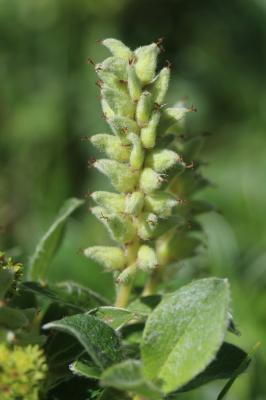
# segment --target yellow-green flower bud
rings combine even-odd
[[[145,168],[142,172],[140,176],[140,187],[145,193],[149,193],[158,189],[159,189],[164,179],[157,172],[150,168]]]
[[[129,192],[133,191],[137,183],[138,177],[138,173],[130,169],[129,165],[123,164],[113,160],[103,159],[95,161],[94,165],[98,170],[110,178],[114,188],[121,192]]]
[[[154,43],[150,45],[139,47],[135,52],[136,60],[135,67],[137,75],[142,83],[144,85],[148,83],[154,78],[159,50],[158,46]]]
[[[16,346],[13,348],[9,348],[4,344],[0,344],[0,365],[1,369],[0,378],[0,386],[1,400],[15,400],[19,399],[32,400],[38,400],[39,396],[38,393],[47,371],[47,367],[43,351],[36,345],[29,345],[24,347]]]
[[[125,215],[120,215],[112,213],[100,206],[95,207],[91,208],[91,212],[105,225],[112,238],[120,243],[124,243],[129,242],[135,237],[136,233],[136,228],[132,223],[130,218]]]
[[[138,77],[137,76],[134,65],[133,64],[129,64],[127,68],[128,76],[127,78],[128,82],[128,88],[131,98],[133,101],[134,102],[138,101],[141,95],[141,84]]]
[[[153,148],[155,146],[156,138],[156,131],[160,118],[160,112],[156,111],[154,111],[146,127],[142,128],[141,131],[141,140],[144,148],[149,149]]]
[[[164,67],[160,72],[151,84],[151,89],[149,88],[150,89],[152,94],[153,100],[156,104],[160,105],[162,104],[165,97],[166,93],[167,92],[170,78],[170,70],[168,67]]]
[[[126,202],[125,208],[125,212],[129,214],[137,216],[141,211],[143,207],[144,201],[144,195],[142,192],[138,191],[132,193],[127,195],[126,197],[125,204]]]
[[[130,164],[132,168],[137,170],[141,168],[144,160],[144,150],[142,146],[141,141],[138,135],[134,133],[130,133],[127,137],[128,139],[132,144],[132,149],[130,155]]]
[[[158,150],[154,150],[148,154],[145,164],[146,166],[151,168],[160,173],[164,172],[174,166],[174,165],[178,163],[182,163],[178,154],[171,150],[165,149],[160,149]]]
[[[119,138],[115,136],[106,134],[97,134],[90,137],[91,143],[101,151],[104,151],[107,156],[114,160],[125,162],[129,161],[130,155],[130,146],[123,144]]]
[[[91,196],[94,201],[99,205],[111,212],[123,213],[125,210],[125,196],[124,196],[120,194],[103,191],[97,191],[93,193],[92,192]]]
[[[136,113],[136,119],[139,126],[143,127],[147,125],[150,119],[151,114],[153,106],[152,96],[150,92],[146,91],[144,91],[141,95],[139,100],[137,104]]]
[[[150,272],[154,270],[158,265],[158,260],[155,251],[150,247],[146,245],[142,245],[139,250],[138,252],[137,261],[138,268],[139,268],[146,272]]]
[[[132,53],[130,49],[120,41],[116,39],[110,38],[102,41],[102,44],[109,49],[110,52],[116,57],[118,57],[127,60],[132,56]]]
[[[152,212],[160,216],[161,217],[165,217],[170,215],[173,207],[175,207],[178,203],[178,201],[171,195],[167,193],[163,192],[157,192],[159,193],[155,193],[148,195],[145,196],[145,210]]]
[[[115,89],[113,89],[106,87],[101,90],[102,103],[106,102],[109,107],[113,112],[113,116],[115,115],[119,115],[131,118],[133,118],[135,113],[135,106],[130,97],[127,93],[124,93]]]
[[[126,263],[126,258],[124,252],[120,248],[109,246],[92,246],[84,250],[84,255],[89,258],[104,266],[108,271],[117,270],[121,270],[125,267]]]

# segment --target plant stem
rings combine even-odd
[[[145,296],[151,295],[155,293],[157,287],[160,282],[161,276],[161,267],[163,266],[160,266],[160,267],[153,271],[153,272],[149,277],[149,278],[146,283],[143,290],[142,295]]]
[[[116,299],[115,303],[115,307],[119,307],[123,308],[127,305],[131,291],[133,283],[131,282],[127,284],[120,284],[117,291]]]

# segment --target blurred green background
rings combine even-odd
[[[206,214],[201,218],[208,247],[205,262],[211,274],[229,278],[232,285],[233,308],[236,322],[243,335],[237,339],[229,337],[249,351],[257,341],[263,342],[249,373],[239,379],[228,396],[228,400],[266,400],[266,350],[265,346],[266,326],[266,146],[266,0],[200,1],[166,0],[0,0],[0,84],[0,248],[22,260],[26,265],[36,243],[48,226],[65,199],[72,196],[83,197],[87,191],[108,187],[107,180],[87,167],[87,160],[96,153],[87,142],[81,141],[81,136],[107,131],[107,126],[102,118],[94,70],[86,61],[89,56],[98,63],[107,56],[107,51],[96,40],[107,37],[120,38],[133,48],[165,36],[165,52],[161,57],[162,65],[167,58],[173,63],[171,85],[167,101],[170,103],[185,97],[198,108],[198,112],[190,117],[186,129],[192,132],[211,131],[204,152],[204,158],[207,162],[204,172],[216,185],[199,196],[214,203],[221,212]],[[50,280],[73,279],[113,297],[112,279],[97,266],[76,253],[80,247],[110,241],[102,227],[90,215],[85,208],[70,221],[63,246],[50,269]],[[221,383],[179,398],[213,400]],[[202,272],[191,270],[172,281],[172,287]]]

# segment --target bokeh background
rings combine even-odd
[[[0,0],[0,130],[0,248],[23,261],[26,266],[38,240],[51,222],[65,199],[72,196],[83,197],[87,191],[108,187],[107,180],[87,167],[87,160],[96,153],[88,143],[81,140],[82,136],[106,131],[107,127],[101,115],[96,78],[93,68],[85,62],[89,56],[98,63],[108,55],[107,51],[96,40],[107,37],[120,38],[133,48],[153,41],[162,36],[166,37],[165,50],[161,57],[162,65],[167,58],[173,63],[171,87],[166,101],[170,103],[186,97],[199,111],[190,116],[186,129],[192,132],[207,131],[213,133],[208,138],[203,155],[207,163],[204,172],[214,183],[213,187],[201,193],[201,197],[215,204],[219,212],[207,214],[201,217],[208,246],[205,264],[211,274],[229,278],[232,286],[233,308],[236,323],[242,333],[240,338],[232,340],[249,350],[260,340],[261,346],[249,371],[236,382],[228,396],[228,400],[266,400],[266,350],[265,346],[266,324],[266,108],[266,0],[260,0],[188,0]],[[97,266],[76,253],[78,249],[87,245],[107,243],[109,239],[101,226],[90,215],[85,206],[70,222],[63,245],[50,268],[49,277],[51,281],[74,279],[112,298],[113,290],[111,278]],[[221,383],[219,383],[179,398],[213,400]],[[171,281],[171,288],[202,273],[200,265],[198,271],[192,268]]]

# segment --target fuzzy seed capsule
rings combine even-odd
[[[116,39],[110,38],[102,41],[102,44],[109,49],[112,54],[116,57],[118,57],[127,60],[132,56],[132,53],[130,49],[120,41]]]
[[[135,67],[137,75],[143,85],[147,84],[148,83],[154,78],[159,50],[158,46],[154,43],[153,44],[141,47],[138,48],[135,52],[136,60]]]
[[[129,192],[133,191],[137,183],[138,177],[138,173],[130,169],[129,165],[120,163],[116,161],[112,160],[104,159],[100,159],[95,162],[94,165],[98,170],[110,178],[114,188],[121,192]]]
[[[101,63],[96,65],[95,69],[99,77],[104,84],[109,87],[113,87],[114,89],[119,90],[126,91],[126,87],[125,83],[127,79],[127,62],[121,58],[113,57],[109,57]]]
[[[134,102],[138,101],[141,95],[142,90],[141,88],[141,84],[139,79],[137,76],[134,65],[129,64],[127,68],[128,78],[127,76],[128,84],[128,88],[132,101]]]
[[[133,133],[129,133],[127,137],[128,139],[132,144],[132,149],[130,155],[130,164],[132,168],[137,170],[141,168],[144,160],[144,150],[141,143],[139,136]]]
[[[120,243],[124,243],[129,242],[133,239],[136,234],[136,230],[130,219],[130,218],[113,213],[110,212],[102,207],[96,206],[91,209],[91,212],[95,215],[97,219],[103,223],[109,232],[113,239]]]
[[[126,258],[123,251],[120,248],[108,246],[93,246],[84,250],[84,255],[89,258],[104,266],[107,270],[121,270],[125,267],[126,263]]]
[[[141,95],[137,105],[136,112],[136,119],[139,126],[146,126],[149,121],[153,105],[152,99],[152,95],[148,91],[144,91]]]
[[[130,149],[127,145],[123,144],[119,138],[118,137],[106,134],[97,134],[90,137],[92,144],[96,147],[101,151],[104,151],[107,156],[114,160],[118,161],[125,162],[129,161],[130,155]]]
[[[142,192],[138,191],[132,193],[127,195],[126,197],[125,204],[126,202],[125,208],[125,212],[129,214],[137,216],[141,211],[143,207],[144,201],[144,195]]]
[[[99,205],[111,212],[120,213],[124,212],[125,210],[125,197],[122,195],[115,193],[108,192],[104,191],[97,191],[93,193],[92,192],[91,196],[94,201]]]
[[[173,207],[175,207],[178,203],[178,201],[171,195],[167,193],[163,192],[157,192],[159,193],[155,193],[148,195],[145,196],[145,210],[152,212],[161,217],[166,217],[170,215]]]
[[[106,103],[108,107],[112,110],[113,113],[114,114],[107,118],[112,118],[113,116],[118,115],[124,116],[129,118],[133,118],[135,113],[135,106],[131,100],[129,95],[127,93],[123,93],[120,91],[114,89],[108,88],[103,88],[101,91],[102,100],[102,104]]]
[[[178,154],[171,150],[165,149],[161,149],[157,150],[154,150],[150,152],[146,159],[146,166],[147,166],[155,170],[156,172],[161,173],[166,171],[178,163],[181,163],[180,157]]]
[[[170,78],[170,70],[167,66],[160,71],[160,72],[151,84],[149,89],[152,93],[153,101],[159,105],[161,105],[163,102],[168,89],[169,82]]]
[[[114,134],[118,135],[121,138],[119,139],[128,140],[126,139],[128,132],[138,133],[139,132],[139,128],[136,122],[132,119],[126,117],[120,116],[115,116],[107,120]]]
[[[158,265],[158,260],[155,251],[150,247],[146,245],[142,245],[139,250],[138,252],[137,261],[138,268],[146,272],[150,272],[154,270]]]
[[[141,140],[144,148],[149,149],[153,148],[155,146],[156,138],[156,131],[160,118],[160,112],[156,111],[154,111],[146,127],[142,128],[141,131]]]
[[[144,168],[140,176],[140,187],[145,193],[149,193],[159,189],[163,181],[163,179],[160,174],[157,173],[157,172],[150,168]]]

